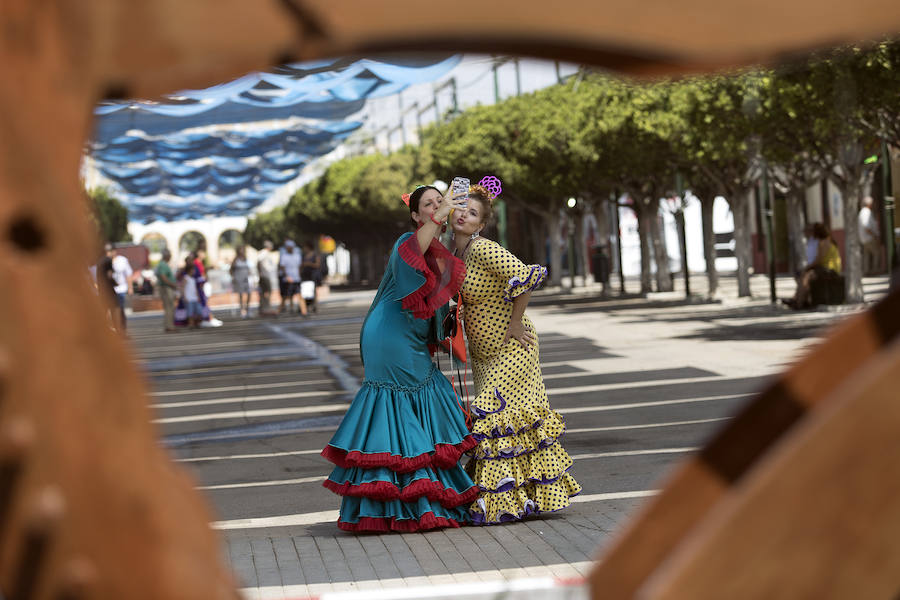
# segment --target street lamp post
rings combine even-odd
[[[568,244],[568,266],[570,278],[570,289],[575,287],[575,252],[574,225],[573,209],[577,206],[577,201],[574,197],[570,197],[567,202],[568,209],[567,216]]]
[[[619,216],[618,194],[614,191],[611,195],[611,201],[613,212],[613,224],[615,233],[617,258],[619,274],[620,294],[623,295],[626,293],[623,261],[622,254],[621,232]]]
[[[678,229],[679,242],[682,260],[682,269],[685,287],[686,298],[690,299],[691,295],[688,265],[688,260],[686,238],[686,227],[684,211],[685,206],[682,176],[680,172],[676,172],[677,203],[675,213],[676,224]]]
[[[894,216],[895,202],[892,191],[891,165],[891,158],[889,148],[885,139],[882,139],[882,152],[883,160],[882,177],[883,187],[883,216],[885,239],[885,246],[886,268],[889,275],[893,272],[894,263],[896,259],[895,255],[894,238]]]
[[[773,304],[777,302],[775,279],[774,231],[773,215],[774,211],[773,203],[769,191],[769,187],[767,165],[763,160],[762,181],[762,203],[765,217],[766,231],[766,246],[768,258],[768,266],[770,286],[770,300]]]

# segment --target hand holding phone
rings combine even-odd
[[[467,204],[470,181],[468,178],[462,177],[454,177],[451,183],[451,198],[457,200],[460,196],[464,203],[459,208],[466,208]]]

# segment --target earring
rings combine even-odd
[[[471,235],[471,240],[473,241],[477,238],[479,237],[480,233],[478,230]]]

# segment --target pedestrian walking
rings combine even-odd
[[[294,296],[299,295],[301,254],[293,240],[287,239],[284,245],[284,251],[280,254],[279,263],[279,272],[282,278],[280,312],[285,312],[286,305],[290,305],[290,312],[294,313]],[[305,316],[307,315],[307,306],[301,295],[298,302],[300,313]]]
[[[872,210],[873,198],[866,196],[862,202],[862,207],[858,215],[858,231],[862,253],[863,275],[870,276],[881,272],[881,254],[882,254],[877,221]]]
[[[95,271],[96,282],[99,295],[105,307],[105,311],[112,329],[118,330],[118,326],[121,320],[119,300],[116,291],[116,282],[114,277],[113,260],[115,253],[113,246],[107,243],[104,247],[104,253],[97,263]]]
[[[271,240],[265,240],[262,250],[258,253],[257,260],[257,270],[259,277],[259,315],[271,315],[277,313],[272,309],[271,298],[272,292],[278,282],[277,266],[273,250],[274,246]]]
[[[300,271],[300,295],[306,304],[308,311],[317,312],[318,300],[318,290],[322,283],[322,267],[323,261],[321,256],[316,250],[314,244],[310,241],[303,242],[302,260]]]
[[[174,318],[175,296],[178,286],[173,272],[169,263],[171,259],[171,254],[168,249],[164,249],[162,253],[161,259],[157,265],[155,271],[158,283],[157,287],[163,307],[164,317],[164,332],[175,332]]]
[[[191,328],[198,328],[203,317],[203,312],[201,303],[202,283],[202,278],[194,261],[190,260],[186,263],[182,279],[182,287],[181,294],[184,304],[186,325]]]
[[[238,295],[241,318],[245,319],[249,317],[250,287],[249,281],[250,271],[250,267],[246,257],[246,247],[242,245],[236,249],[236,255],[230,266],[230,274],[232,278],[232,288]]]
[[[501,191],[497,178],[484,178],[479,185],[471,186],[466,209],[453,216],[455,255],[465,262],[466,276],[460,292],[463,305],[464,324],[477,396],[470,404],[473,420],[472,431],[479,444],[473,449],[467,470],[480,491],[470,509],[473,524],[491,524],[521,519],[529,515],[559,510],[568,506],[581,487],[569,472],[573,462],[558,440],[566,430],[562,417],[550,408],[539,363],[539,341],[535,328],[525,312],[531,293],[547,276],[547,269],[539,265],[526,265],[497,243],[481,236],[481,231],[493,216],[492,202]]]
[[[133,293],[131,285],[132,279],[134,274],[128,258],[113,249],[112,265],[113,279],[115,282],[115,291],[118,305],[117,316],[118,322],[116,328],[123,333],[127,330],[126,311],[127,297]]]
[[[465,507],[479,492],[458,462],[461,454],[476,444],[467,429],[452,386],[432,362],[427,344],[438,342],[435,334],[450,298],[456,294],[465,274],[464,265],[435,239],[451,210],[460,207],[459,202],[427,185],[404,197],[418,231],[401,235],[391,251],[386,270],[360,333],[360,349],[365,371],[363,384],[322,455],[337,465],[323,485],[343,497],[337,527],[350,531],[416,531],[445,527],[457,527],[469,519]]]

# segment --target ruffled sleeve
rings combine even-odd
[[[510,252],[495,242],[488,240],[484,240],[473,247],[471,251],[474,257],[484,269],[506,282],[506,286],[502,296],[506,302],[511,302],[520,295],[535,289],[544,282],[548,274],[546,267],[537,264],[531,265],[526,265]]]
[[[418,241],[414,234],[408,232],[398,243],[395,255],[392,259],[395,263],[395,273],[398,295],[402,300],[402,308],[411,311],[414,317],[420,319],[427,319],[433,317],[436,310],[444,305],[457,294],[465,277],[465,264],[455,257],[437,240],[432,240],[431,244],[424,255],[420,252]]]

